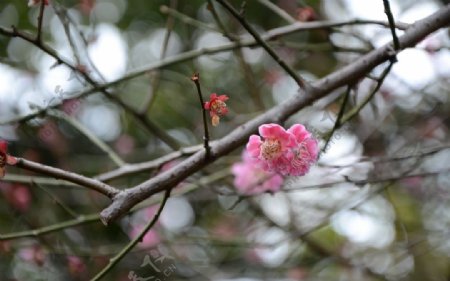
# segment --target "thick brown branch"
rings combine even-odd
[[[345,67],[312,84],[311,89],[295,96],[257,117],[240,126],[220,140],[211,143],[211,155],[208,161],[204,161],[205,151],[199,151],[173,168],[160,174],[133,188],[125,190],[115,196],[112,204],[101,212],[102,221],[106,224],[125,214],[132,207],[153,194],[172,187],[214,160],[230,152],[245,143],[250,135],[256,132],[259,125],[266,123],[280,123],[299,110],[310,105],[315,101],[325,96],[333,90],[342,86],[349,84],[363,77],[376,66],[390,59],[391,55],[392,44],[388,44],[371,52]],[[399,38],[400,49],[404,49],[415,45],[428,35],[450,23],[450,5],[447,5],[432,15],[417,22]]]

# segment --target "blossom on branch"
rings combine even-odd
[[[2,178],[4,177],[6,168],[5,169],[6,164],[10,165],[14,165],[17,163],[17,159],[7,154],[7,142],[3,140],[0,140],[0,178]]]
[[[258,194],[266,192],[274,193],[280,190],[283,182],[283,177],[276,173],[266,171],[259,166],[255,159],[250,156],[247,150],[244,150],[242,157],[243,161],[233,164],[231,170],[234,176],[234,185],[239,193],[246,195],[251,195]]]
[[[259,127],[259,132],[260,136],[254,135],[250,136],[249,141],[247,145],[247,149],[251,157],[258,159],[261,166],[265,171],[273,171],[283,173],[286,169],[288,158],[287,160],[286,154],[291,147],[295,144],[294,136],[285,130],[284,128],[277,124],[264,124]]]
[[[304,126],[300,124],[296,124],[286,131],[284,128],[277,124],[264,124],[259,127],[259,132],[260,136],[254,135],[250,136],[249,141],[246,146],[250,156],[254,158],[263,170],[269,172],[275,172],[284,175],[303,176],[309,171],[310,166],[314,164],[317,160],[319,149],[317,140],[308,132]]]
[[[225,101],[229,100],[228,96],[224,95],[217,96],[217,94],[213,92],[210,96],[210,100],[204,104],[204,109],[208,110],[210,111],[210,115],[212,119],[212,124],[213,126],[217,126],[219,124],[220,120],[220,116],[224,116],[228,113],[228,109],[226,104]]]

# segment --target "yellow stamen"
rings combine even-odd
[[[272,139],[268,139],[263,142],[261,146],[261,157],[266,160],[272,160],[280,156],[281,150],[281,145],[279,141],[277,140]]]

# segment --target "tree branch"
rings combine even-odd
[[[110,259],[108,265],[104,268],[94,277],[90,280],[93,281],[99,280],[102,278],[130,251],[143,239],[145,235],[154,225],[157,221],[166,203],[170,196],[171,189],[167,189],[164,196],[163,200],[157,212],[154,216],[153,219],[148,222],[144,228],[137,237],[136,237],[125,246],[117,255]]]
[[[169,66],[199,57],[203,55],[209,55],[232,50],[237,48],[254,46],[258,43],[247,35],[237,42],[229,43],[210,48],[204,48],[190,51],[158,61],[140,69],[138,69],[113,81],[97,85],[93,87],[84,90],[69,98],[80,98],[94,93],[100,90],[119,85],[121,83],[141,76],[153,70]],[[319,29],[323,29],[353,25],[366,25],[368,24],[389,27],[389,23],[385,21],[365,20],[356,19],[351,21],[320,22],[312,22],[298,23],[270,30],[260,37],[266,41],[274,40],[281,36],[288,35],[297,32]],[[11,37],[19,37],[31,43],[35,44],[34,38],[29,34],[16,30],[15,28],[11,29],[0,27],[0,34]],[[43,108],[27,115],[14,118],[10,120],[0,122],[0,125],[6,125],[11,123],[28,121],[45,113],[47,108]],[[42,50],[56,59],[58,64],[65,64],[74,71],[79,71],[67,61],[55,53],[55,51],[45,45],[39,46]],[[397,22],[396,27],[401,30],[405,30],[411,25]],[[63,101],[60,102],[48,108],[55,108],[57,108]],[[147,123],[146,126],[153,130],[154,128]]]
[[[207,113],[204,106],[203,96],[202,95],[200,81],[200,77],[198,73],[195,73],[191,78],[191,79],[195,84],[197,91],[201,108],[202,112],[203,125],[204,129],[204,134],[203,138],[204,142],[204,146],[206,153],[205,157],[208,158],[210,154],[209,137],[208,125],[207,120]]]
[[[158,192],[171,188],[209,163],[243,145],[251,134],[257,131],[258,126],[265,123],[280,123],[296,112],[325,96],[333,90],[345,85],[350,84],[363,77],[375,67],[391,58],[391,45],[388,44],[363,56],[354,62],[312,84],[304,93],[296,95],[276,107],[238,127],[223,138],[211,143],[211,157],[205,162],[205,150],[199,151],[173,168],[158,175],[132,188],[122,191],[114,197],[113,201],[101,214],[103,223],[107,224],[123,215],[137,203]],[[400,48],[404,49],[415,45],[432,32],[446,26],[450,23],[450,4],[428,17],[417,22],[406,31],[399,39]]]
[[[187,147],[170,153],[156,159],[144,162],[132,164],[128,164],[117,169],[107,172],[100,174],[94,178],[100,181],[107,181],[121,177],[129,175],[152,170],[160,167],[164,164],[177,159],[184,156],[191,155],[203,148],[203,145],[197,145],[195,146]]]
[[[119,193],[119,190],[115,188],[97,180],[86,177],[75,173],[52,167],[21,158],[16,157],[18,163],[14,166],[56,178],[65,180],[91,189],[103,194],[108,197],[112,199],[115,195]]]
[[[394,49],[397,51],[400,47],[397,35],[396,34],[395,25],[395,21],[392,12],[391,12],[389,0],[383,0],[384,8],[385,8],[385,12],[387,16],[389,23],[390,29],[392,34],[393,40]]]
[[[282,68],[296,81],[300,88],[304,89],[308,86],[306,81],[299,75],[282,59],[278,55],[265,41],[251,25],[246,21],[244,17],[242,17],[240,13],[236,10],[225,0],[215,0],[218,2],[228,10],[241,24],[253,37],[258,44],[267,51],[267,52],[280,66]]]
[[[38,19],[38,29],[35,41],[37,42],[35,43],[41,43],[42,37],[42,28],[44,16],[45,4],[46,6],[45,1],[40,1],[40,5]]]

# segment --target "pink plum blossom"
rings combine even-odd
[[[246,148],[250,156],[259,160],[260,163],[265,171],[283,172],[287,164],[286,152],[296,143],[293,135],[285,130],[284,128],[277,124],[264,124],[259,127],[259,132],[260,136],[254,135],[250,136],[250,138]]]
[[[249,154],[245,149],[242,156],[243,161],[234,164],[231,170],[235,177],[234,180],[234,184],[237,189],[241,194],[250,195],[259,194],[265,192],[269,192],[273,193],[279,191],[281,187],[283,182],[283,178],[278,174],[272,172],[268,172],[263,169]]]
[[[317,160],[319,149],[317,140],[308,132],[304,126],[300,124],[296,124],[286,131],[284,128],[277,124],[264,124],[259,127],[259,133],[262,137],[255,135],[250,136],[249,141],[246,147],[249,154],[258,164],[264,171],[278,173],[282,175],[303,176],[309,171],[310,166],[314,164]]]
[[[295,176],[302,176],[306,174],[309,170],[310,166],[316,162],[317,160],[319,149],[317,140],[314,138],[310,132],[308,132],[304,126],[300,124],[295,124],[287,131],[295,136],[296,144],[287,154],[287,158],[289,159],[288,174]]]

